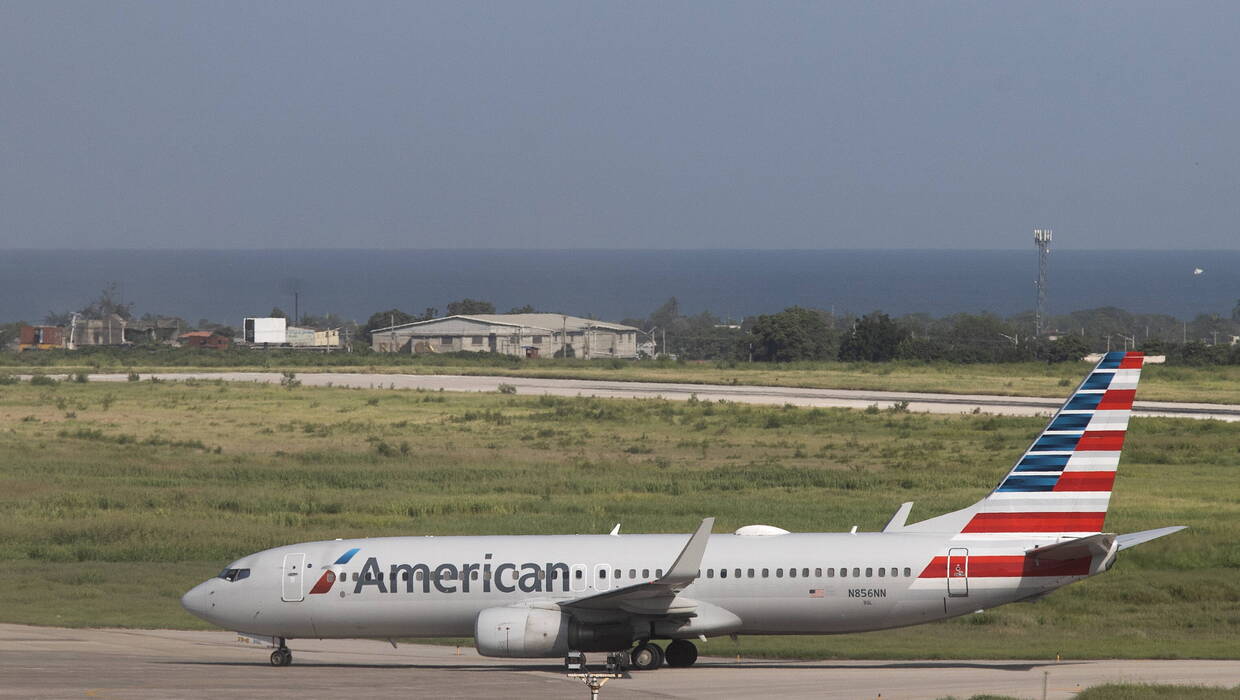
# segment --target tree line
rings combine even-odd
[[[1228,317],[1203,313],[1189,321],[1162,314],[1136,314],[1114,307],[1101,307],[1052,317],[1047,324],[1052,331],[1040,337],[1033,335],[1032,311],[1005,318],[989,313],[961,313],[939,318],[917,313],[894,318],[878,310],[861,316],[793,306],[777,313],[748,317],[739,322],[721,319],[708,312],[684,316],[674,297],[645,319],[625,319],[624,323],[642,328],[657,342],[667,339],[658,351],[689,360],[777,362],[825,361],[829,360],[883,362],[896,360],[930,362],[975,363],[1035,361],[1058,362],[1076,360],[1089,353],[1113,350],[1141,350],[1149,354],[1165,355],[1172,364],[1240,364],[1240,343],[1232,343],[1240,334],[1240,299]]]
[[[1045,325],[1053,330],[1039,338],[1032,335],[1033,313],[1027,312],[1005,318],[989,313],[960,313],[937,318],[921,313],[893,317],[879,311],[858,315],[794,306],[775,313],[751,316],[738,320],[720,318],[707,311],[685,315],[674,296],[645,318],[625,318],[620,322],[640,329],[644,346],[655,355],[673,356],[688,361],[757,362],[853,361],[884,362],[896,360],[927,362],[982,363],[1032,361],[1058,362],[1078,359],[1086,354],[1111,350],[1137,350],[1163,355],[1173,364],[1240,364],[1240,312],[1240,299],[1227,317],[1217,314],[1200,314],[1188,321],[1164,314],[1138,314],[1114,307],[1100,307],[1051,317]],[[363,325],[331,313],[321,315],[305,314],[294,322],[317,329],[344,328],[354,337],[368,341],[373,330],[446,316],[497,313],[497,307],[490,301],[467,298],[447,303],[444,315],[431,306],[418,313],[409,313],[397,308],[375,311]],[[121,300],[115,285],[110,285],[76,314],[82,318],[103,318],[113,314],[132,322],[212,330],[233,337],[234,328],[202,319],[195,325],[176,317],[147,314],[135,318],[134,303]],[[67,326],[71,313],[52,314],[44,322]],[[0,327],[4,341],[16,336],[16,323]],[[537,313],[531,305],[510,308],[506,313]],[[283,310],[274,307],[269,315],[287,317]]]

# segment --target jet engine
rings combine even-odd
[[[478,615],[475,626],[475,641],[477,650],[481,655],[495,657],[545,658],[563,656],[570,650],[591,652],[624,650],[631,646],[634,638],[631,625],[626,622],[603,624],[583,624],[572,616],[559,610],[513,606],[483,609]]]

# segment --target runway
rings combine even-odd
[[[241,643],[231,632],[50,628],[0,624],[0,697],[42,699],[76,698],[131,699],[263,697],[271,700],[317,698],[589,698],[582,682],[566,678],[555,660],[499,660],[480,657],[471,649],[424,645],[391,646],[379,641],[293,641],[294,664],[287,668],[270,667],[265,649]],[[1240,681],[1240,667],[1233,661],[824,661],[806,662],[704,657],[692,668],[640,672],[606,685],[600,698],[737,698],[752,697],[913,700],[992,693],[1040,699],[1045,679],[1048,699],[1068,699],[1085,687],[1113,681],[1236,686]],[[727,650],[730,644],[725,638],[705,645],[706,650]]]
[[[1063,402],[1062,398],[1021,397],[857,390],[818,389],[756,386],[557,379],[493,376],[431,375],[344,373],[297,373],[297,379],[307,386],[440,390],[460,392],[496,392],[501,384],[513,385],[522,395],[593,396],[603,398],[656,398],[686,400],[693,396],[706,400],[724,400],[745,403],[810,407],[887,408],[899,402],[908,402],[909,411],[955,414],[975,411],[1008,415],[1051,415]],[[1139,401],[1133,405],[1133,415],[1240,421],[1240,405]],[[185,380],[189,379],[271,383],[279,383],[284,376],[277,372],[178,372],[141,375],[142,379]],[[127,381],[128,374],[91,374],[90,381]]]

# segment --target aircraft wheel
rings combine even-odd
[[[636,670],[654,670],[659,668],[662,664],[664,660],[664,655],[662,649],[654,643],[649,642],[634,649],[631,653],[632,668]]]
[[[277,649],[273,651],[270,657],[270,664],[278,667],[291,665],[292,659],[292,655],[291,651],[285,648],[286,649]]]
[[[672,667],[683,668],[688,667],[694,664],[698,657],[698,651],[695,645],[691,641],[680,639],[670,641],[665,651],[665,655],[668,666]]]

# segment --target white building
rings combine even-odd
[[[553,357],[567,345],[567,356],[587,359],[605,357],[634,358],[638,355],[637,340],[638,328],[560,314],[534,313],[530,314],[487,314],[459,315],[399,325],[373,331],[371,335],[372,349],[379,352],[440,353],[465,351],[498,353],[526,357]]]
[[[255,318],[243,319],[243,341],[258,344],[272,344],[281,345],[287,343],[287,319],[278,317],[269,317]]]

